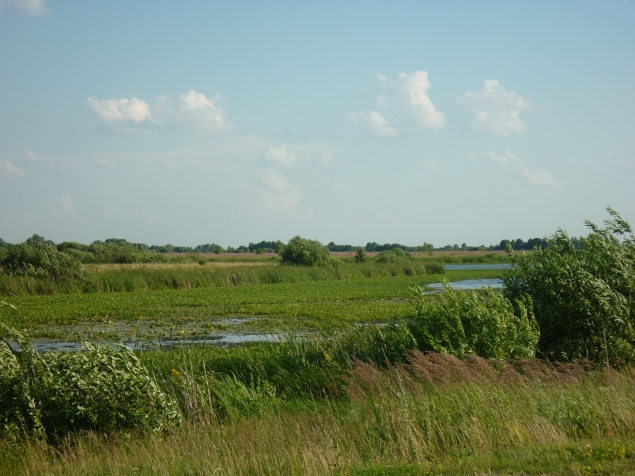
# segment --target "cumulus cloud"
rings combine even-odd
[[[527,167],[523,167],[522,174],[530,185],[546,188],[557,189],[561,189],[564,187],[563,184],[558,181],[548,172],[540,169],[536,172],[530,171]]]
[[[296,161],[296,157],[293,150],[289,148],[286,143],[282,143],[280,147],[269,146],[261,152],[262,156],[267,159],[276,162],[286,165],[290,165]]]
[[[265,176],[262,180],[263,184],[271,191],[277,193],[286,193],[290,192],[294,190],[287,178],[280,174],[276,173],[272,173]]]
[[[349,112],[346,116],[349,121],[354,124],[362,125],[375,135],[380,136],[392,136],[397,135],[397,129],[388,126],[388,120],[380,113],[376,111],[371,111],[367,114],[361,113],[355,113]]]
[[[46,0],[14,0],[6,3],[12,3],[24,14],[34,16],[39,16],[48,13],[48,9],[46,5]],[[2,5],[0,2],[0,8]]]
[[[524,164],[524,160],[515,154],[510,151],[512,150],[507,149],[504,154],[499,154],[493,151],[489,152],[488,156],[492,161],[501,165],[509,165],[513,163],[520,164]]]
[[[100,100],[90,97],[87,100],[89,109],[98,117],[105,122],[112,123],[120,121],[131,121],[138,123],[151,118],[148,102],[134,98],[129,99],[125,98],[119,99],[106,99]]]
[[[150,123],[155,127],[177,125],[185,125],[206,131],[224,131],[232,129],[230,123],[222,107],[223,99],[221,95],[217,94],[210,98],[194,89],[180,95],[177,100],[164,95],[158,97],[152,106],[144,100],[135,98],[105,99],[88,98],[88,107],[98,118],[107,123],[113,124],[124,123],[133,124]]]
[[[347,186],[343,185],[338,182],[334,182],[333,184],[333,188],[340,191],[350,191],[350,188]]]
[[[392,136],[415,129],[424,128],[439,129],[445,127],[445,117],[433,104],[428,94],[431,85],[427,71],[417,71],[409,75],[403,72],[395,79],[389,78],[383,75],[378,75],[378,79],[384,88],[384,92],[377,100],[377,104],[388,116],[376,111],[371,111],[367,114],[349,112],[346,116],[351,123],[364,125],[374,134],[380,136]]]
[[[54,210],[56,214],[64,215],[65,214],[71,214],[75,212],[75,209],[73,203],[73,199],[68,195],[64,194],[59,197],[57,204]]]
[[[208,99],[203,93],[196,92],[195,90],[191,90],[179,96],[179,108],[182,116],[203,128],[213,131],[229,130],[231,128],[226,115],[221,106],[224,101],[221,95],[217,94]]]
[[[472,129],[479,132],[488,132],[503,136],[515,133],[522,133],[526,127],[520,117],[520,112],[532,106],[530,101],[514,91],[508,91],[495,79],[484,80],[484,89],[477,91],[469,91],[457,97],[456,102],[472,110],[473,114]]]
[[[440,168],[440,162],[432,159],[426,159],[421,162],[422,166],[432,171],[438,171]]]
[[[26,174],[24,170],[14,165],[11,161],[4,159],[0,156],[0,176],[9,177],[14,177],[23,178]]]

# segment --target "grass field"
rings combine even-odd
[[[178,326],[188,322],[231,317],[259,317],[248,322],[249,328],[273,331],[290,330],[328,330],[359,322],[386,322],[408,316],[412,309],[408,301],[411,286],[439,282],[442,278],[451,281],[480,278],[492,278],[500,276],[502,270],[455,270],[442,275],[397,276],[368,279],[356,279],[209,288],[119,293],[60,294],[55,295],[6,297],[2,299],[18,307],[19,313],[7,316],[7,323],[17,328],[33,331],[44,325],[73,325],[79,323],[125,320],[132,322],[152,319],[171,326]]]

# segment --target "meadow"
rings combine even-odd
[[[563,266],[555,236],[553,252],[504,257],[497,255],[420,256],[400,262],[381,262],[376,257],[357,264],[349,255],[328,266],[286,266],[268,257],[192,257],[188,262],[86,265],[91,277],[81,282],[48,282],[36,276],[3,277],[1,315],[6,341],[0,343],[0,362],[6,371],[0,378],[0,474],[326,474],[359,475],[471,474],[635,474],[635,378],[619,326],[606,327],[610,336],[598,341],[597,330],[583,346],[596,345],[593,361],[575,356],[563,362],[535,359],[541,337],[533,309],[558,310],[561,302],[523,294],[511,302],[505,297],[533,279],[540,285],[550,282],[536,272],[548,272],[568,284],[584,265],[596,255],[562,254],[570,267]],[[89,344],[82,352],[36,352],[30,346],[45,339],[83,339],[96,343],[135,339],[154,343],[143,351]],[[508,291],[427,293],[427,284],[502,277]],[[200,344],[194,337],[227,334],[276,333],[275,341],[223,346]],[[443,269],[439,263],[509,262],[516,264],[512,269]],[[565,306],[577,301],[572,292],[594,293],[594,288],[573,285],[563,296]],[[631,249],[609,253],[630,266]],[[620,312],[632,310],[616,297]],[[17,352],[6,343],[17,342],[23,351]],[[628,269],[607,264],[603,270]]]

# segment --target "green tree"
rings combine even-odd
[[[284,248],[280,255],[283,264],[309,266],[337,265],[337,260],[331,256],[327,247],[322,245],[319,241],[307,239],[297,236],[290,240]]]
[[[81,263],[77,258],[69,254],[58,251],[56,247],[38,235],[34,235],[33,237],[10,248],[0,263],[5,273],[11,276],[29,276],[47,278],[55,280],[82,279],[83,275]]]
[[[631,227],[618,213],[608,208],[611,219],[605,221],[605,227],[599,227],[589,221],[585,222],[591,232],[583,241],[585,245],[585,250],[578,250],[565,231],[560,229],[546,240],[548,245],[546,249],[538,247],[531,253],[515,253],[508,247],[514,267],[504,273],[505,295],[511,300],[520,299],[526,296],[531,297],[536,318],[542,330],[538,348],[545,357],[556,360],[572,360],[586,358],[596,361],[616,364],[635,361],[635,307],[632,302],[635,295],[635,241]]]
[[[355,261],[359,263],[365,262],[366,258],[366,253],[364,248],[358,245],[355,256]]]

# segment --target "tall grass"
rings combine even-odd
[[[317,267],[285,266],[276,264],[265,266],[242,266],[229,269],[221,267],[207,266],[161,269],[150,268],[118,269],[91,273],[82,281],[68,281],[56,282],[36,277],[0,275],[0,295],[10,296],[105,292],[124,292],[177,289],[205,288],[280,283],[298,283],[316,281],[345,280],[383,277],[390,276],[413,276],[444,273],[443,267],[437,263],[408,263],[382,265],[376,263],[354,264],[343,264],[338,267]]]
[[[582,365],[551,366],[538,361],[490,362],[474,357],[462,361],[450,356],[412,352],[405,363],[382,370],[371,364],[355,363],[349,375],[344,399],[323,401],[306,399],[292,407],[271,396],[255,397],[256,392],[266,396],[266,388],[236,386],[235,382],[215,383],[213,392],[233,394],[238,405],[259,398],[270,400],[270,406],[255,413],[256,418],[230,418],[220,422],[213,413],[202,412],[185,423],[183,430],[164,436],[91,435],[72,439],[53,454],[45,447],[35,445],[12,449],[5,444],[0,451],[0,471],[5,473],[60,474],[350,474],[361,468],[408,464],[409,472],[389,474],[434,474],[444,472],[443,466],[460,466],[462,461],[502,451],[537,448],[573,451],[569,460],[571,474],[585,474],[584,468],[573,466],[584,459],[581,441],[609,441],[595,447],[604,451],[606,457],[619,462],[634,456],[634,448],[623,442],[635,437],[635,396],[632,391],[635,377],[632,371],[613,372],[593,371]],[[210,388],[204,385],[197,389],[189,383],[183,386],[202,409],[210,400]],[[471,469],[463,467],[462,474]]]

